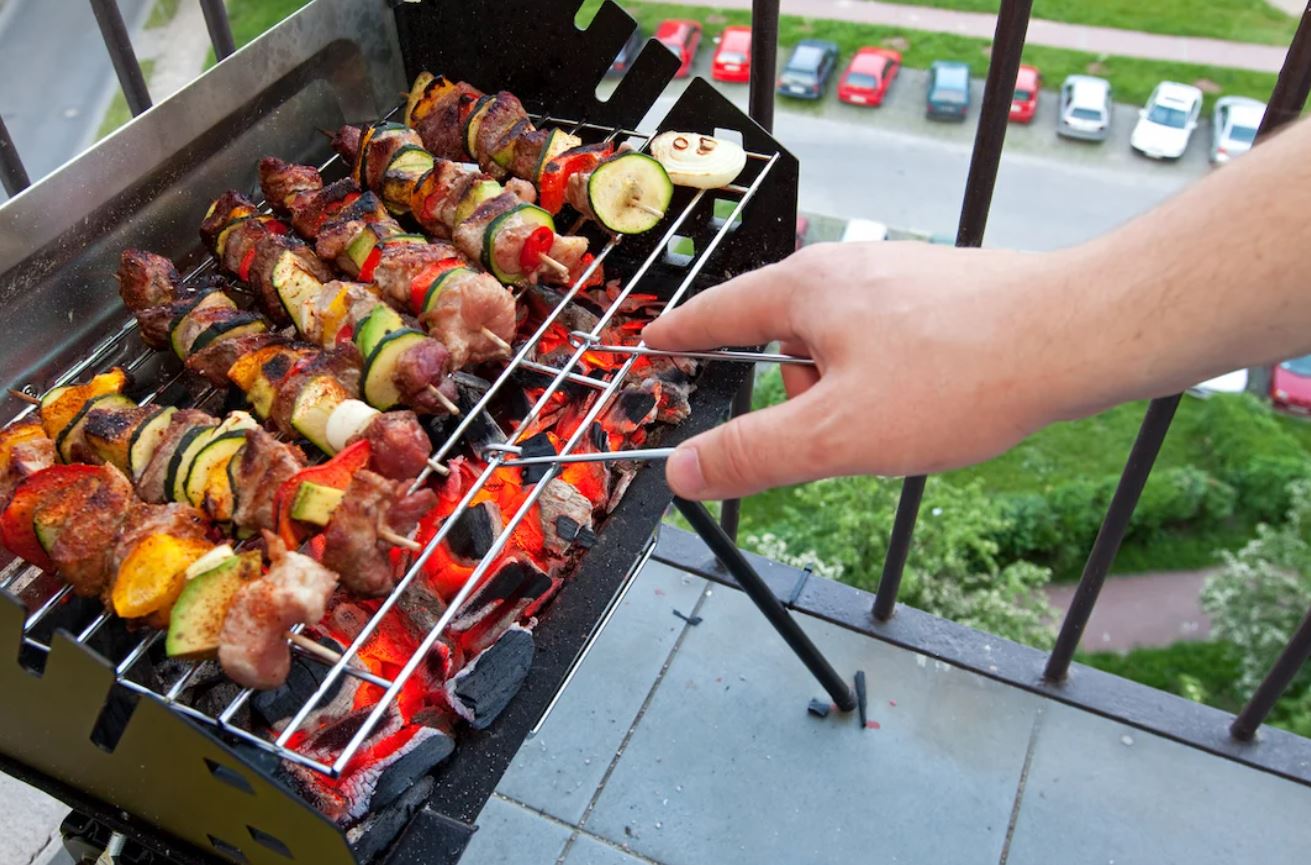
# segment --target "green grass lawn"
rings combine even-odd
[[[308,0],[227,0],[228,13],[235,43],[239,47],[249,42],[305,5]]]
[[[1031,45],[1024,51],[1024,61],[1042,69],[1046,88],[1056,88],[1068,74],[1091,73],[1110,79],[1120,102],[1143,104],[1157,83],[1166,78],[1188,83],[1199,81],[1211,82],[1203,89],[1216,91],[1207,95],[1208,102],[1221,95],[1244,95],[1266,100],[1276,80],[1273,74],[1200,65],[1109,56]],[[785,50],[804,38],[829,39],[838,45],[845,60],[860,46],[888,44],[902,51],[906,67],[927,68],[935,59],[960,60],[969,63],[977,77],[985,74],[989,58],[989,40],[900,28],[783,15],[780,21],[780,46]],[[725,26],[749,24],[750,12],[630,0],[622,4],[649,34],[667,17],[689,17],[703,20],[710,35]],[[600,4],[600,0],[589,0],[580,10],[577,20],[584,27]],[[1072,8],[1079,5],[1100,9],[1104,1],[1069,0],[1060,4]],[[1137,2],[1119,0],[1116,7],[1137,6]],[[1166,5],[1178,9],[1185,4],[1180,0],[1173,0]],[[989,0],[951,0],[962,3],[985,3]],[[1232,0],[1242,5],[1256,0]]]
[[[1033,0],[1033,17],[1049,20],[1174,35],[1197,36],[1256,43],[1288,44],[1296,28],[1297,20],[1263,0],[1212,0],[1200,3],[1193,0]],[[999,0],[896,0],[904,4],[989,13],[996,13]]]

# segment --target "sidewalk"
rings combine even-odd
[[[1181,640],[1206,640],[1210,633],[1211,621],[1201,607],[1200,594],[1212,570],[1162,572],[1109,577],[1103,587],[1083,638],[1082,648],[1088,651],[1125,651],[1140,647],[1167,646]],[[1067,609],[1076,588],[1074,583],[1046,587],[1048,600],[1061,617]]]
[[[1210,65],[1278,73],[1286,53],[1286,47],[1232,42],[1206,38],[1161,35],[1103,27],[1070,24],[1034,19],[1028,29],[1027,43],[1102,54]],[[907,28],[991,39],[995,30],[995,15],[862,0],[781,0],[782,14]],[[728,9],[750,10],[753,0],[699,0],[685,5],[705,5]]]

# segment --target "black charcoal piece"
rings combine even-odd
[[[865,729],[867,722],[867,696],[866,677],[864,671],[862,670],[855,673],[855,688],[858,705],[858,718],[861,729]]]
[[[616,401],[616,409],[633,424],[641,423],[651,412],[655,408],[657,399],[655,395],[647,391],[634,388],[630,388],[621,392]]]
[[[599,452],[605,452],[609,450],[609,437],[604,428],[598,421],[593,421],[589,431],[589,437],[594,448]]]
[[[562,539],[566,541],[572,542],[577,539],[581,526],[577,521],[565,515],[560,515],[555,522],[555,530],[557,535]]]
[[[430,796],[435,783],[432,778],[425,777],[403,791],[403,795],[388,808],[381,810],[374,806],[374,813],[362,824],[351,830],[348,836],[356,860],[361,863],[369,863],[379,856],[404,829]]]
[[[598,537],[595,532],[590,529],[583,528],[579,530],[574,542],[585,549],[590,549],[597,543]]]
[[[459,558],[471,561],[481,560],[490,550],[501,530],[501,522],[499,510],[493,502],[487,501],[477,506],[466,509],[454,522],[446,537],[446,542],[452,554]]]
[[[483,730],[490,726],[509,704],[522,685],[531,667],[534,653],[534,639],[529,631],[516,627],[508,631],[493,645],[482,653],[447,685],[447,693],[454,708],[474,729]]]
[[[811,699],[807,708],[809,714],[822,718],[826,717],[830,714],[831,707],[831,703],[816,698]]]
[[[427,737],[386,768],[379,777],[370,806],[375,811],[386,808],[399,798],[403,793],[448,758],[454,750],[455,744],[451,738],[437,729],[427,734],[426,729],[417,735]]]
[[[321,661],[293,652],[290,671],[284,684],[277,689],[258,692],[250,701],[252,712],[265,726],[272,727],[277,723],[290,717],[311,697],[327,676],[329,667]],[[327,705],[336,696],[345,677],[339,677],[318,705]],[[344,648],[335,641],[321,636],[317,642],[339,654]]]
[[[554,456],[558,453],[546,433],[540,433],[521,443],[521,449],[520,456],[526,458],[531,457]],[[523,485],[528,486],[534,484],[541,480],[550,468],[550,464],[525,466],[522,470]]]

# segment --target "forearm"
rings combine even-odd
[[[1051,257],[1051,281],[1069,305],[1069,314],[1045,313],[1059,322],[1051,335],[1052,350],[1068,356],[1083,369],[1069,371],[1082,386],[1067,415],[1084,414],[1127,399],[1165,395],[1231,369],[1265,364],[1311,351],[1311,142],[1311,123],[1300,122],[1146,215],[1093,242]]]

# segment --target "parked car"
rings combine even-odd
[[[746,26],[734,26],[726,28],[717,40],[717,46],[714,54],[711,73],[715,80],[741,83],[749,81],[751,57],[751,28]]]
[[[836,44],[828,41],[807,39],[800,42],[795,46],[785,66],[777,86],[778,93],[788,96],[816,100],[822,97],[836,66],[839,50]]]
[[[1216,394],[1241,394],[1247,390],[1249,382],[1249,369],[1239,369],[1204,381],[1188,389],[1191,394],[1203,398],[1208,398]]]
[[[606,74],[614,76],[622,75],[633,63],[645,43],[645,38],[639,26],[633,32],[622,48]]]
[[[1030,123],[1035,116],[1041,84],[1041,74],[1036,67],[1021,64],[1017,76],[1017,82],[1010,109],[1009,118],[1010,122]]]
[[[926,113],[929,118],[962,121],[966,118],[970,101],[970,69],[967,63],[956,61],[935,61],[931,67],[927,93]]]
[[[804,216],[798,216],[795,227],[796,235],[796,244],[795,249],[799,250],[805,245],[808,238],[810,223],[808,218]]]
[[[1270,395],[1273,406],[1303,414],[1311,414],[1311,355],[1284,361],[1276,365],[1272,370],[1270,385]]]
[[[1152,159],[1178,159],[1185,152],[1193,131],[1196,127],[1203,100],[1202,91],[1195,86],[1166,81],[1157,85],[1144,108],[1140,110],[1139,119],[1130,138],[1132,148]]]
[[[886,225],[877,221],[862,219],[851,219],[846,225],[841,239],[843,243],[851,242],[884,241],[888,239],[888,229]]]
[[[890,85],[901,67],[901,53],[890,49],[866,46],[857,50],[839,80],[838,87],[838,98],[847,104],[876,106],[881,105]]]
[[[1083,75],[1069,75],[1061,87],[1057,134],[1064,137],[1100,141],[1107,137],[1112,117],[1112,88],[1108,81],[1099,77]]]
[[[1218,99],[1214,108],[1212,129],[1211,162],[1218,165],[1247,152],[1252,146],[1266,109],[1265,103],[1241,96],[1231,96]]]
[[[653,37],[680,58],[681,64],[675,75],[676,78],[688,77],[700,44],[702,35],[702,24],[698,21],[687,19],[670,19],[662,22]]]

